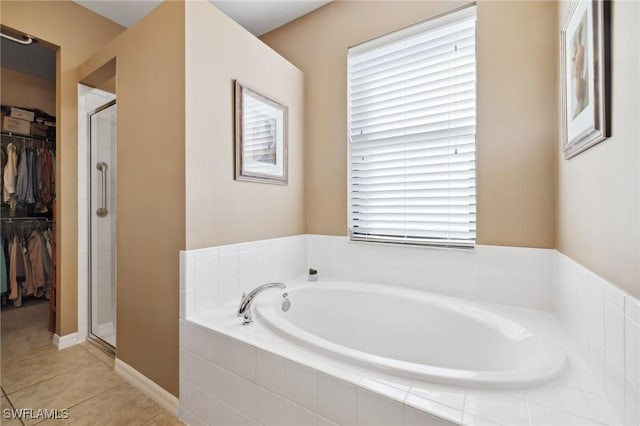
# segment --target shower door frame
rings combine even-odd
[[[92,243],[94,238],[93,233],[94,212],[92,202],[94,189],[91,177],[92,176],[93,146],[92,117],[97,114],[115,105],[117,100],[116,98],[87,113],[87,120],[89,135],[88,139],[89,143],[89,165],[88,176],[89,180],[88,219],[88,288],[87,294],[88,298],[87,315],[88,315],[87,340],[93,343],[103,350],[110,354],[115,356],[117,343],[115,347],[95,334],[93,328],[93,269],[93,256]],[[113,277],[116,296],[114,314],[114,324],[117,313],[117,267],[113,269],[115,273]],[[117,252],[117,243],[116,245],[116,254]],[[113,331],[116,333],[117,340],[117,331]]]

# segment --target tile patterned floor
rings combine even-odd
[[[113,371],[114,359],[93,345],[84,343],[60,350],[51,345],[51,339],[44,339],[45,333],[35,327],[32,322],[23,322],[29,326],[19,334],[18,327],[9,327],[6,322],[15,318],[6,318],[3,312],[2,323],[2,360],[0,364],[1,400],[0,424],[9,426],[54,424],[103,426],[138,425],[173,426],[182,424],[178,419],[121,378]],[[5,409],[32,409],[35,415],[38,409],[68,409],[68,419],[22,418],[4,418]],[[19,341],[18,349],[10,349],[11,344]]]

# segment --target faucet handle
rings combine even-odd
[[[249,325],[253,323],[252,314],[250,310],[248,310],[244,313],[243,318],[242,326],[243,325]]]

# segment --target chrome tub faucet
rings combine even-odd
[[[285,284],[277,282],[278,283],[270,283],[264,284],[256,288],[247,294],[243,293],[241,300],[240,305],[237,312],[237,317],[243,317],[242,325],[248,325],[253,322],[251,310],[251,305],[256,296],[263,291],[272,288],[277,288],[284,289],[286,288]]]

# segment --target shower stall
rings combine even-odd
[[[112,100],[89,113],[89,205],[89,305],[88,338],[111,351],[115,351],[116,343],[116,178],[116,101]]]

